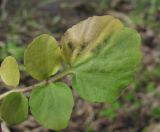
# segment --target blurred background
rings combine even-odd
[[[31,40],[38,35],[45,33],[51,34],[59,41],[64,32],[70,27],[80,21],[94,15],[105,15],[110,14],[120,19],[126,25],[134,28],[141,34],[142,40],[141,48],[143,53],[143,57],[142,64],[135,78],[135,80],[128,88],[121,97],[121,98],[111,105],[103,104],[92,104],[84,101],[75,94],[75,105],[69,127],[61,132],[160,132],[160,0],[0,0],[0,62],[5,56],[12,55],[17,59],[20,65],[21,73],[21,85],[27,86],[37,82],[24,72],[25,70],[23,64],[23,57],[24,49]],[[27,121],[15,126],[8,126],[2,121],[2,126],[3,132],[54,132],[44,128],[40,125],[30,116]],[[7,91],[3,83],[0,83],[0,93]],[[68,82],[68,79],[62,80]]]

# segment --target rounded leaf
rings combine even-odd
[[[13,86],[17,86],[19,84],[20,76],[19,68],[15,58],[11,56],[9,56],[5,58],[1,65],[0,72],[1,78],[4,82],[6,85]]]
[[[5,97],[2,102],[0,109],[0,114],[2,119],[7,123],[12,125],[20,123],[27,119],[28,115],[28,100],[22,93],[18,93],[14,92],[10,94]]]
[[[34,78],[38,80],[42,80],[45,79],[50,76],[56,73],[57,71],[60,67],[60,49],[58,45],[56,40],[51,36],[46,34],[42,34],[44,35],[41,35],[36,38],[30,43],[28,47],[25,51],[24,58],[24,64],[25,62],[26,69],[30,75]]]
[[[41,86],[33,90],[30,99],[30,107],[32,115],[34,116],[37,121],[45,127],[49,129],[59,130],[64,128],[67,126],[68,122],[69,121],[73,106],[73,97],[70,89],[65,84],[61,83],[57,83],[53,84],[50,84],[46,86]]]
[[[114,101],[121,95],[122,91],[125,88],[133,81],[133,77],[135,72],[137,68],[140,63],[141,58],[140,49],[140,36],[133,30],[128,28],[124,28],[113,35],[109,40],[105,42],[105,46],[92,58],[83,64],[76,67],[73,67],[73,71],[74,75],[72,82],[73,87],[76,89],[80,96],[89,101],[94,102],[108,102],[110,103]]]
[[[129,28],[124,27],[122,23],[117,19],[111,16],[95,16],[87,19],[75,25],[66,31],[62,39],[62,44],[63,56],[64,60],[70,64],[72,68],[73,76],[72,84],[80,96],[85,99],[92,102],[106,102],[110,103],[116,100],[121,94],[123,89],[125,88],[132,82],[134,74],[141,60],[140,41],[140,36],[136,31]]]

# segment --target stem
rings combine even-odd
[[[56,76],[55,76],[51,78],[47,81],[45,80],[41,82],[35,84],[31,86],[19,88],[8,91],[0,95],[0,100],[1,100],[6,96],[13,92],[28,92],[32,90],[32,89],[37,87],[40,86],[44,85],[48,83],[51,83],[58,80],[63,78],[65,76],[71,73],[71,71],[69,70],[65,70],[67,71],[62,72]]]

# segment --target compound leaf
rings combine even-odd
[[[2,119],[7,123],[12,125],[20,123],[27,119],[28,115],[28,100],[22,93],[18,93],[14,92],[12,93],[11,93],[4,98],[1,105],[0,110],[0,114]]]
[[[26,69],[30,75],[34,78],[38,80],[42,80],[45,79],[50,76],[56,73],[57,71],[60,67],[60,49],[58,45],[56,40],[51,36],[46,34],[42,34],[44,35],[41,35],[36,38],[30,43],[28,47],[25,51],[24,57],[24,61],[26,68]]]
[[[50,84],[46,86],[41,86],[33,90],[30,99],[30,106],[32,115],[34,116],[37,121],[45,127],[51,129],[58,130],[62,129],[66,127],[70,118],[73,106],[73,97],[70,89],[65,84],[61,83],[53,83],[55,84]]]
[[[78,24],[67,30],[62,40],[63,50],[63,54],[64,60],[70,64],[72,68],[73,75],[72,84],[80,96],[85,99],[92,102],[106,102],[110,103],[116,100],[121,94],[122,90],[126,87],[132,82],[134,74],[137,68],[140,63],[141,58],[140,47],[140,38],[139,34],[135,31],[129,28],[123,26],[120,21],[111,16],[95,16],[83,21]]]
[[[5,58],[1,65],[0,72],[1,78],[4,82],[6,85],[13,86],[17,86],[19,84],[20,76],[19,68],[17,63],[14,57],[10,56],[9,56]]]

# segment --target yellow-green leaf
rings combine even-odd
[[[38,80],[42,80],[45,79],[50,76],[56,73],[57,71],[60,67],[60,55],[61,57],[60,49],[58,45],[56,40],[51,36],[46,34],[42,34],[44,35],[41,35],[36,38],[30,43],[28,47],[25,51],[24,58],[24,64],[25,62],[26,69],[30,75],[34,78]]]
[[[124,89],[132,82],[134,74],[141,61],[140,40],[140,35],[134,30],[130,28],[126,28],[119,20],[111,16],[94,16],[96,17],[91,17],[75,25],[66,31],[62,39],[63,51],[63,57],[71,66],[72,72],[73,74],[72,85],[76,90],[81,97],[89,101],[94,102],[106,102],[110,103],[116,100],[121,94]]]
[[[28,99],[21,93],[20,93],[15,92],[11,93],[4,98],[1,104],[0,111],[0,115],[3,120],[8,124],[12,125],[20,123],[27,119],[28,115]]]
[[[6,85],[13,86],[17,86],[19,84],[20,76],[19,68],[17,63],[14,57],[10,56],[9,56],[5,58],[1,65],[0,72],[1,78]]]

